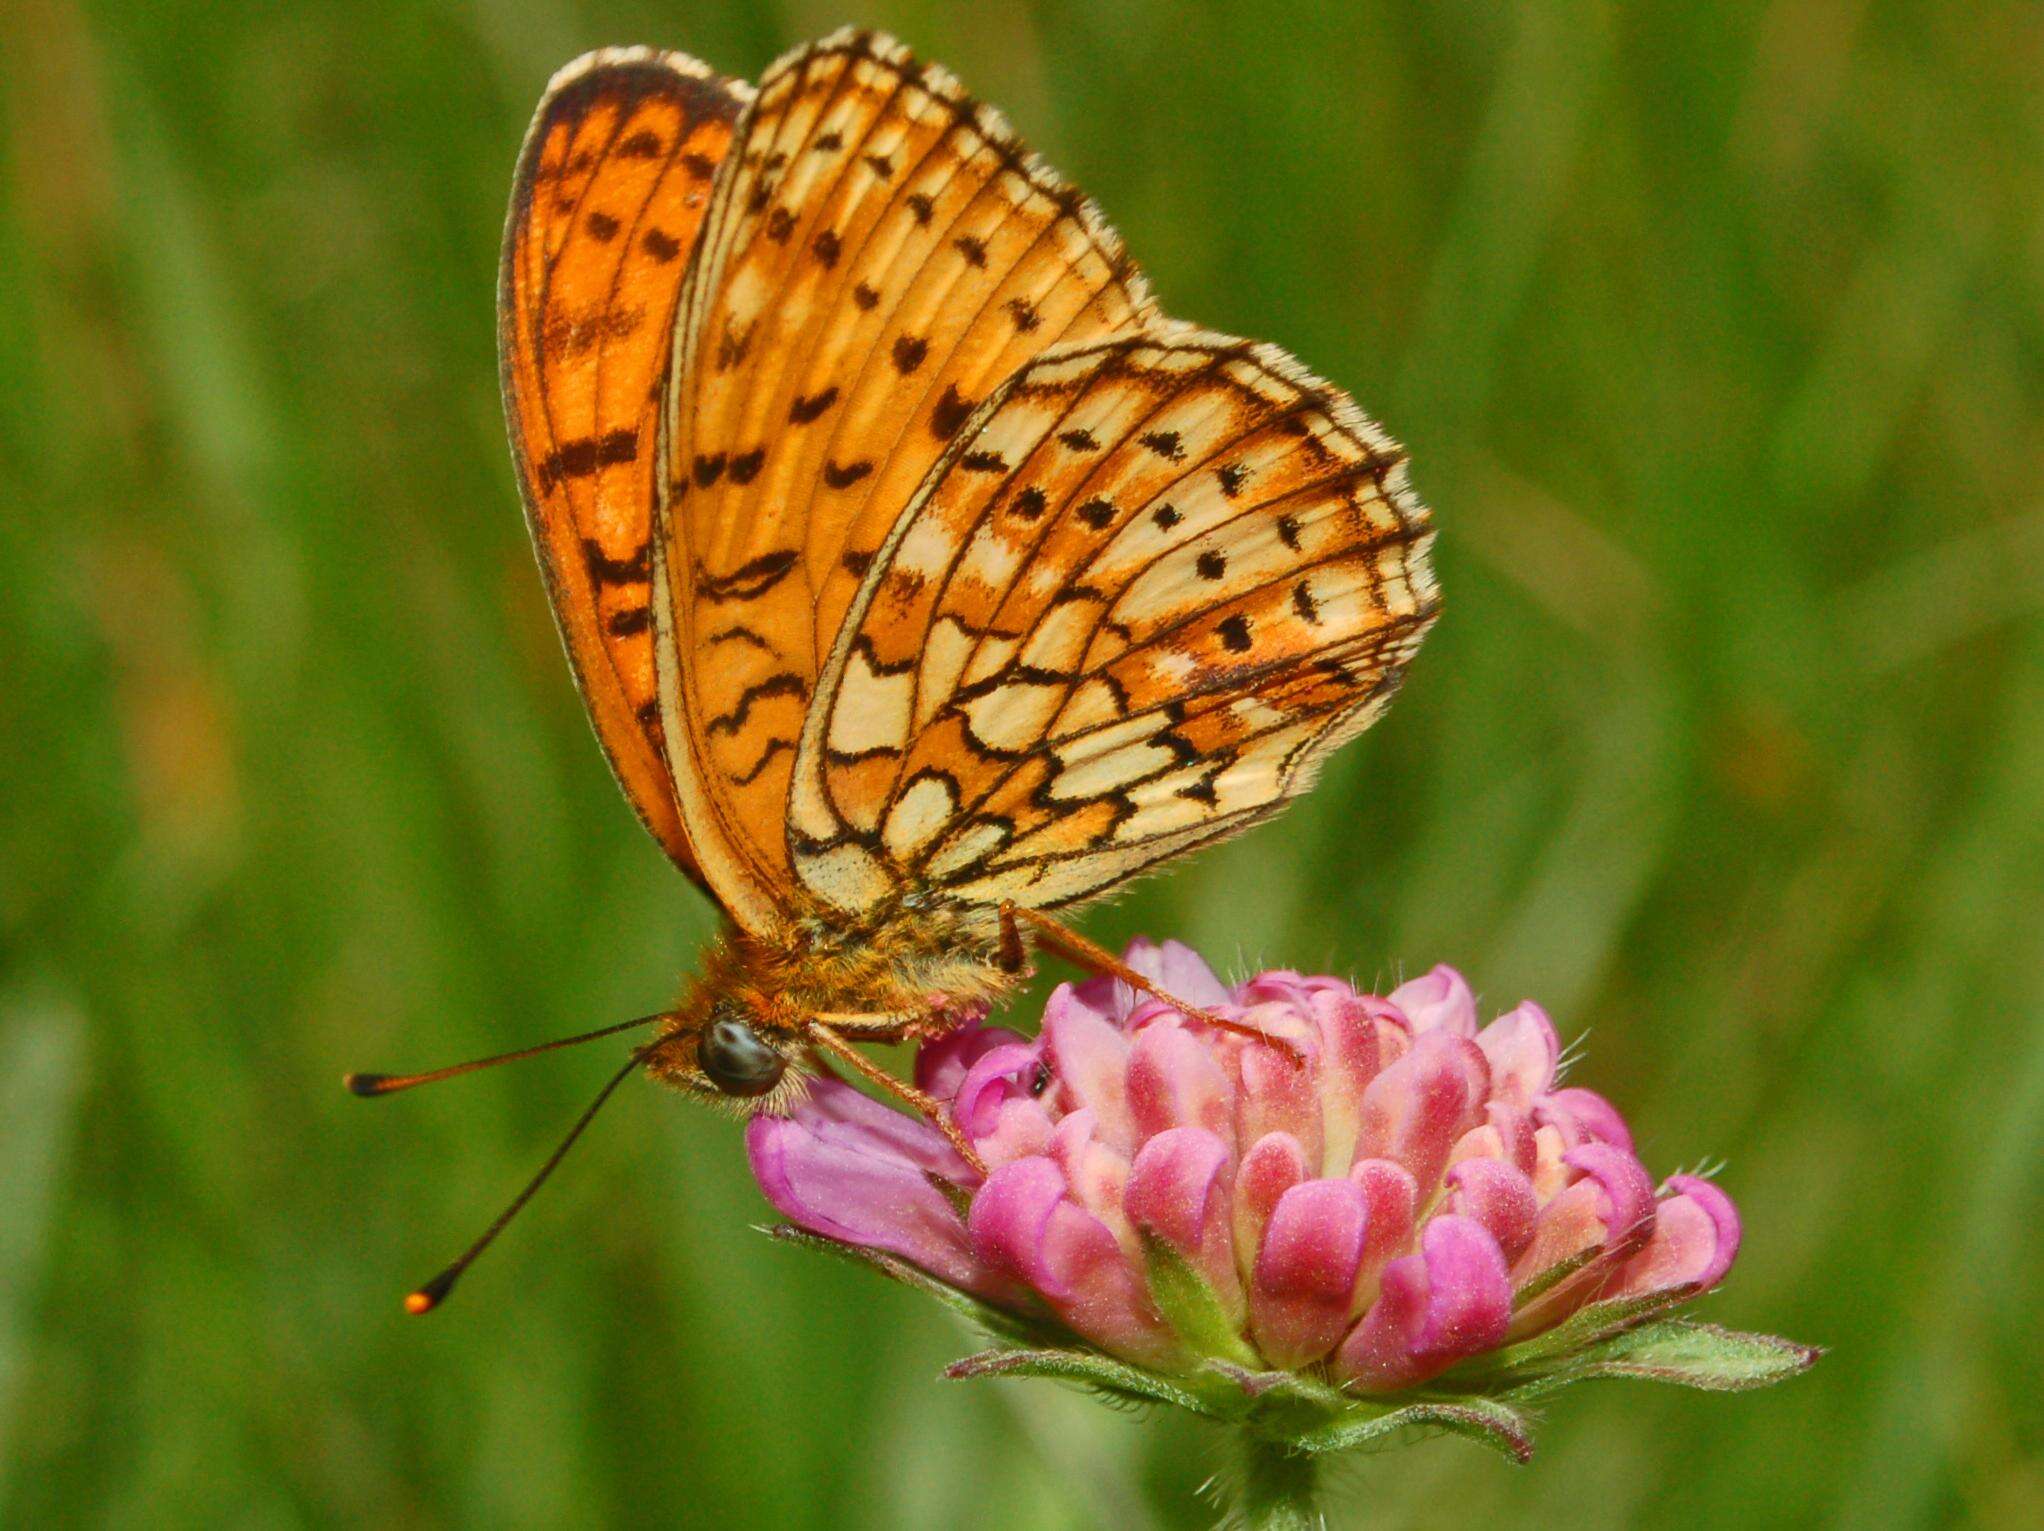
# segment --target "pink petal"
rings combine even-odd
[[[1529,1000],[1485,1026],[1475,1039],[1489,1061],[1492,1093],[1528,1103],[1551,1086],[1560,1051],[1555,1029],[1545,1011]]]
[[[1493,1235],[1508,1262],[1514,1259],[1530,1245],[1539,1208],[1532,1182],[1517,1168],[1493,1158],[1476,1158],[1462,1161],[1449,1170],[1446,1178],[1450,1191],[1446,1210],[1479,1223]]]
[[[1196,1127],[1177,1127],[1159,1133],[1143,1145],[1130,1171],[1124,1199],[1125,1214],[1135,1227],[1163,1240],[1195,1267],[1234,1316],[1240,1318],[1241,1294],[1230,1225],[1229,1149],[1219,1136]]]
[[[1322,1119],[1314,1059],[1310,1055],[1303,1060],[1265,1043],[1246,1039],[1233,1049],[1236,1062],[1236,1141],[1250,1144],[1273,1132],[1287,1133],[1298,1141],[1310,1166],[1321,1163]],[[1285,1006],[1263,1005],[1241,1012],[1240,1019],[1307,1047],[1317,1048],[1317,1038],[1309,1043],[1302,1019]]]
[[[1415,1035],[1433,1031],[1444,1031],[1454,1035],[1471,1038],[1477,1034],[1478,1024],[1474,995],[1459,971],[1445,965],[1438,965],[1425,975],[1400,985],[1388,997],[1408,1019]]]
[[[1654,1222],[1653,1186],[1642,1165],[1630,1154],[1609,1144],[1588,1143],[1565,1153],[1563,1163],[1582,1174],[1540,1209],[1530,1243],[1513,1264],[1514,1284],[1523,1286],[1561,1262],[1595,1248],[1615,1258],[1648,1238]],[[1554,1288],[1521,1311],[1514,1329],[1523,1335],[1551,1325],[1592,1295],[1610,1268],[1602,1262]]]
[[[747,1125],[746,1147],[753,1174],[770,1203],[797,1226],[844,1242],[897,1254],[953,1285],[985,1295],[1005,1294],[1009,1285],[976,1257],[955,1209],[917,1163],[890,1152],[876,1136],[858,1144],[826,1142],[804,1121],[760,1114]]]
[[[1157,1019],[1136,1033],[1129,1060],[1127,1086],[1130,1108],[1139,1134],[1155,1134],[1179,1126],[1196,1126],[1224,1136],[1232,1145],[1234,1085],[1206,1040],[1192,1034],[1174,1015]]]
[[[1722,1280],[1737,1254],[1741,1237],[1740,1218],[1730,1198],[1713,1183],[1694,1176],[1673,1176],[1666,1185],[1675,1193],[1656,1202],[1654,1229],[1646,1244],[1624,1265],[1611,1295],[1638,1295],[1692,1284],[1706,1290]]]
[[[1474,1042],[1442,1030],[1419,1034],[1410,1052],[1379,1074],[1364,1091],[1358,1153],[1364,1156],[1395,1158],[1410,1170],[1424,1190],[1436,1185],[1457,1137],[1481,1118],[1488,1082],[1488,1064]]]
[[[1390,1391],[1426,1379],[1461,1359],[1495,1347],[1503,1341],[1510,1318],[1511,1286],[1505,1262],[1488,1230],[1466,1218],[1444,1214],[1430,1219],[1421,1235],[1421,1252],[1395,1261],[1384,1270],[1379,1297],[1343,1345],[1336,1363],[1337,1374],[1353,1378],[1370,1391]]]
[[[988,1265],[1015,1276],[1039,1293],[1071,1328],[1105,1350],[1146,1365],[1170,1365],[1176,1357],[1176,1346],[1110,1230],[1066,1197],[1063,1174],[1049,1158],[1020,1159],[993,1172],[973,1202],[968,1220],[973,1247]]]
[[[1318,990],[1311,995],[1311,1011],[1319,1034],[1315,1073],[1323,1136],[1320,1165],[1324,1174],[1344,1174],[1352,1164],[1361,1129],[1363,1092],[1379,1070],[1378,1034],[1371,1007],[1389,1008],[1384,1002],[1330,990]]]
[[[1130,1162],[1112,1147],[1099,1141],[1094,1131],[1093,1112],[1081,1110],[1065,1117],[1053,1130],[1049,1154],[1059,1165],[1067,1185],[1067,1195],[1114,1233],[1128,1255],[1135,1256],[1139,1250],[1122,1208]]]
[[[1192,948],[1175,940],[1167,940],[1160,945],[1138,937],[1124,951],[1122,960],[1174,999],[1203,1008],[1217,1008],[1232,1004],[1233,995]]]
[[[1610,1102],[1596,1092],[1580,1087],[1571,1087],[1548,1093],[1535,1102],[1535,1121],[1542,1125],[1552,1125],[1561,1132],[1566,1146],[1573,1147],[1585,1142],[1604,1142],[1631,1153],[1634,1147],[1633,1138],[1622,1116]]]
[[[1235,1177],[1232,1217],[1235,1252],[1245,1280],[1262,1241],[1265,1226],[1283,1193],[1308,1177],[1307,1160],[1298,1142],[1285,1133],[1273,1133],[1255,1142],[1241,1162]]]
[[[1092,1108],[1102,1139],[1131,1154],[1137,1137],[1127,1094],[1127,1070],[1131,1044],[1121,1029],[1086,1006],[1068,1002],[1059,1004],[1059,995],[1070,995],[1067,986],[1054,993],[1047,1008],[1042,1038],[1045,1059],[1051,1066],[1059,1101],[1066,1109]]]
[[[1350,1324],[1352,1299],[1364,1249],[1367,1206],[1361,1187],[1347,1179],[1320,1179],[1294,1185],[1281,1196],[1270,1217],[1254,1263],[1250,1297],[1251,1330],[1259,1349],[1274,1366],[1291,1369],[1317,1361],[1334,1348]]]
[[[1352,1315],[1362,1312],[1375,1298],[1381,1273],[1387,1262],[1410,1248],[1418,1209],[1418,1187],[1409,1171],[1389,1159],[1366,1159],[1355,1162],[1348,1176],[1361,1189],[1367,1206],[1366,1235]]]
[[[986,1049],[969,1064],[952,1090],[952,1117],[969,1136],[976,1137],[991,1131],[1003,1102],[1028,1096],[1041,1062],[1038,1046],[1018,1040]]]
[[[959,1028],[924,1043],[918,1050],[914,1067],[914,1079],[917,1087],[938,1100],[947,1102],[952,1099],[973,1063],[986,1053],[999,1047],[1026,1043],[1026,1039],[1012,1031],[999,1027],[973,1026]]]

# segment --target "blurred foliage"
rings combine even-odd
[[[1042,1387],[951,1388],[932,1375],[965,1341],[883,1284],[770,1246],[731,1125],[646,1088],[624,1093],[561,1180],[437,1318],[404,1320],[395,1299],[488,1219],[602,1077],[607,1058],[571,1055],[377,1106],[341,1094],[344,1067],[418,1066],[594,1025],[663,1003],[713,919],[617,798],[561,662],[517,510],[495,388],[493,268],[513,153],[549,71],[593,44],[653,40],[753,75],[783,46],[849,19],[884,24],[953,66],[1105,204],[1175,312],[1291,346],[1405,436],[1438,519],[1448,612],[1394,711],[1293,814],[1089,917],[1096,936],[1178,932],[1226,959],[1357,966],[1366,981],[1453,960],[1499,1003],[1534,994],[1590,1046],[1578,1076],[1624,1103],[1658,1169],[1722,1155],[1749,1229],[1743,1261],[1706,1316],[1832,1346],[1810,1379],[1750,1399],[1587,1391],[1554,1407],[1537,1465],[1518,1472],[1455,1440],[1371,1460],[1346,1479],[1335,1522],[1605,1526],[2025,1524],[2044,1491],[2038,1311],[2044,983],[2044,15],[2032,4],[1769,0],[1724,4],[844,4],[7,0],[0,39],[0,1523],[1191,1527],[1216,1443]]]

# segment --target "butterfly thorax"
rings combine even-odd
[[[848,1038],[887,1041],[942,1034],[1005,995],[1018,979],[998,963],[996,944],[981,921],[938,916],[912,920],[886,920],[851,928],[821,920],[800,921],[782,939],[762,939],[729,926],[704,954],[694,977],[664,1026],[662,1037],[673,1041],[652,1054],[647,1067],[657,1078],[694,1094],[710,1093],[697,1056],[704,1037],[720,1017],[741,1021],[777,1052],[795,1062],[810,1050],[809,1028],[820,1020]],[[771,1109],[784,1095],[780,1089],[750,1105]]]

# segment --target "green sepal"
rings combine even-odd
[[[1095,1352],[1058,1347],[986,1350],[950,1364],[943,1374],[951,1379],[1040,1377],[1074,1383],[1124,1399],[1167,1404],[1216,1419],[1228,1417],[1215,1409],[1213,1400],[1183,1384],[1185,1380],[1143,1369]]]
[[[1064,1337],[1050,1322],[1039,1323],[984,1302],[892,1254],[854,1245],[781,1223],[765,1230],[775,1240],[799,1247],[818,1250],[868,1268],[936,1299],[989,1337],[1025,1346],[1053,1343]]]
[[[1807,1371],[1820,1357],[1823,1350],[1779,1337],[1736,1331],[1694,1321],[1669,1319],[1629,1328],[1558,1362],[1550,1371],[1509,1386],[1506,1395],[1521,1400],[1591,1378],[1622,1377],[1665,1382],[1710,1391],[1744,1391],[1772,1385]]]
[[[1192,1354],[1223,1358],[1242,1367],[1255,1368],[1258,1359],[1206,1280],[1170,1243],[1146,1232],[1141,1235],[1149,1294],[1160,1315]]]
[[[1493,1399],[1473,1397],[1453,1400],[1428,1399],[1388,1409],[1351,1405],[1345,1416],[1294,1439],[1298,1450],[1320,1453],[1387,1445],[1406,1432],[1439,1430],[1457,1434],[1487,1445],[1518,1465],[1532,1460],[1533,1448],[1529,1421],[1516,1409]]]

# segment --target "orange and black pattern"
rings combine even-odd
[[[699,876],[680,817],[658,714],[650,601],[658,401],[668,366],[677,298],[747,86],[716,77],[686,56],[635,49],[593,54],[557,75],[536,115],[519,162],[502,259],[500,348],[507,412],[531,527],[563,637],[600,739],[629,798],[674,861]]]
[[[1406,484],[1403,452],[1346,400],[1275,349],[1164,322],[1129,337],[1056,350],[1024,369],[969,423],[884,545],[833,654],[796,762],[790,833],[801,877],[829,905],[857,912],[906,887],[984,911],[1004,901],[1050,908],[1098,893],[1161,860],[1256,822],[1308,785],[1320,760],[1382,710],[1437,608],[1426,560],[1428,519]]]
[[[1003,902],[1043,909],[1077,902],[1269,815],[1308,786],[1327,755],[1381,713],[1436,613],[1429,515],[1408,484],[1403,452],[1343,394],[1275,347],[1209,333],[1163,316],[1106,220],[949,75],[880,35],[849,30],[786,55],[752,91],[675,54],[604,52],[563,71],[541,108],[521,164],[503,270],[505,381],[536,540],[592,716],[629,795],[665,846],[752,936],[781,937],[805,919],[874,942],[921,908],[978,942]]]

